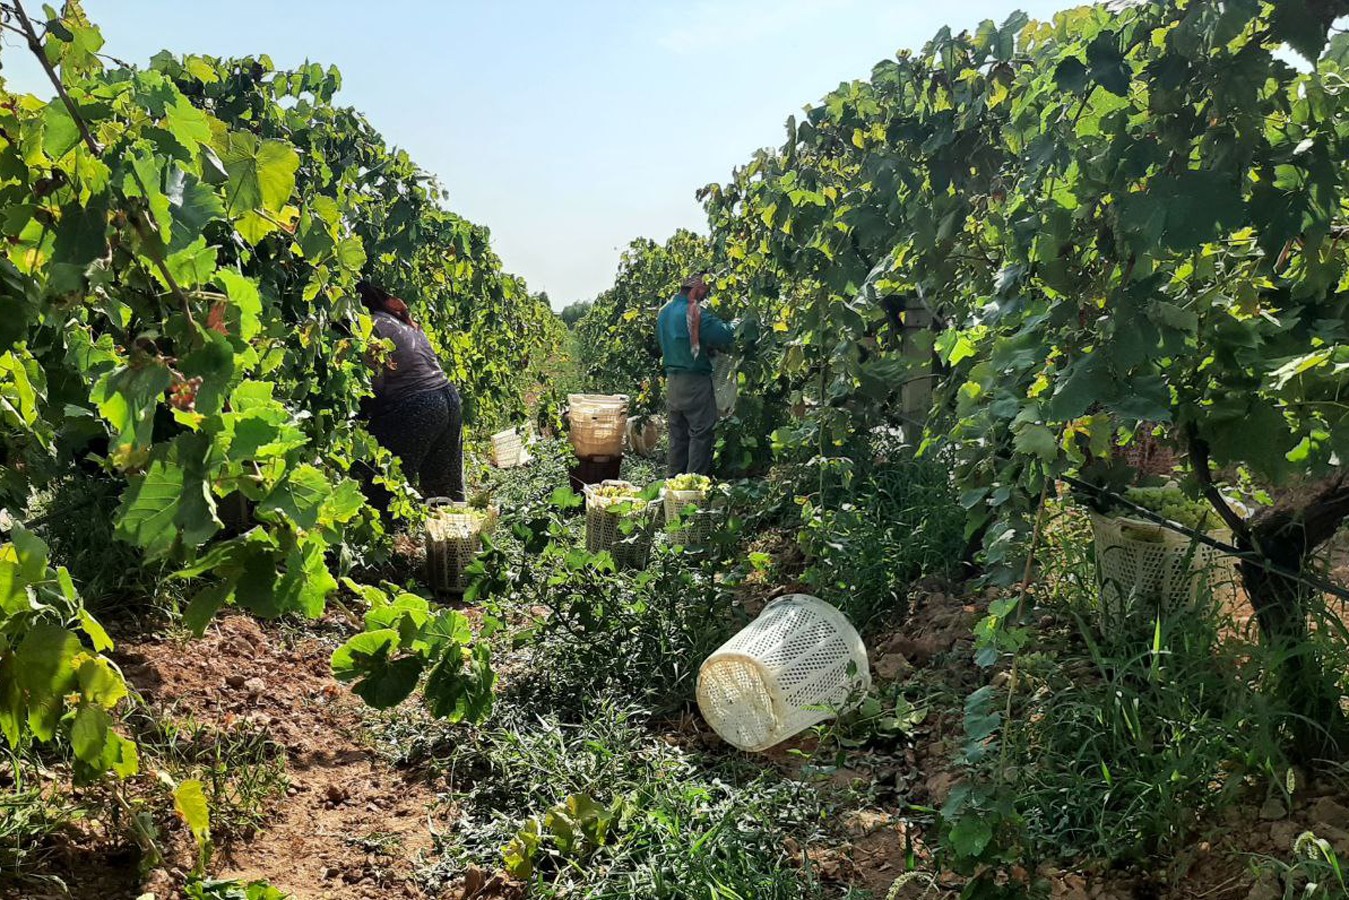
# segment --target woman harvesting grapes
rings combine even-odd
[[[363,302],[372,314],[374,335],[392,342],[393,352],[377,365],[372,384],[374,395],[363,406],[371,434],[399,459],[405,473],[426,497],[445,497],[459,501],[465,500],[462,458],[462,412],[460,395],[446,376],[424,332],[411,317],[405,301],[364,280],[356,286]]]

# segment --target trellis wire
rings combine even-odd
[[[1264,570],[1331,595],[1342,601],[1349,602],[1349,590],[1317,577],[1291,571],[1258,556],[1213,538],[1207,534],[1172,521],[1127,499],[1112,491],[1065,474],[1057,478],[1074,487],[1090,491],[1126,507],[1133,513],[1151,522],[1185,536],[1193,541],[1258,566]]]

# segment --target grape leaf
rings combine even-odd
[[[278,140],[261,140],[250,132],[231,131],[218,149],[229,179],[226,189],[227,211],[232,215],[240,215],[260,209],[272,214],[279,214],[289,200],[294,189],[296,172],[299,165],[299,157],[293,148]]]

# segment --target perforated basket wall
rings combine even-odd
[[[622,455],[627,429],[627,415],[628,399],[626,395],[577,395],[569,395],[569,410],[568,414],[570,440],[577,456],[583,458],[618,455]]]
[[[860,702],[871,684],[867,652],[856,630],[836,608],[815,597],[795,593],[770,602],[757,619],[718,649],[700,667],[697,690],[699,708],[708,723],[725,741],[742,750],[760,752]]]
[[[718,353],[713,358],[713,380],[714,394],[719,416],[724,419],[734,413],[738,392],[738,359],[725,353]]]
[[[482,546],[482,535],[491,531],[497,519],[497,510],[490,509],[481,514],[470,513],[466,504],[436,498],[429,502],[430,512],[425,528],[426,574],[428,586],[437,593],[462,592],[468,587],[464,574],[465,570],[476,558]]]
[[[492,452],[494,465],[503,469],[516,467],[523,464],[526,460],[526,453],[523,439],[516,429],[511,429],[492,435]]]
[[[1091,513],[1100,590],[1100,606],[1103,628],[1119,622],[1136,608],[1144,604],[1155,605],[1165,614],[1175,614],[1190,608],[1203,587],[1216,591],[1230,591],[1235,587],[1236,575],[1233,559],[1215,549],[1192,541],[1185,536],[1153,523],[1125,517],[1109,517]],[[1216,541],[1229,542],[1230,534],[1224,530],[1208,532]]]
[[[701,546],[707,543],[718,527],[720,517],[717,510],[710,506],[710,490],[697,490],[675,491],[667,488],[663,493],[663,510],[665,522],[675,541],[690,546]],[[690,509],[690,504],[697,509]]]
[[[618,566],[628,568],[643,568],[646,564],[651,546],[653,505],[647,501],[634,498],[613,498],[600,496],[595,492],[596,487],[617,486],[636,489],[628,482],[610,480],[586,487],[586,551],[593,553],[608,551]],[[622,526],[625,521],[632,521],[636,527],[629,533],[625,533]]]

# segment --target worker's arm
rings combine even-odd
[[[734,329],[709,310],[703,309],[701,316],[699,329],[700,343],[712,348],[724,348],[729,347],[734,343],[735,335]]]

